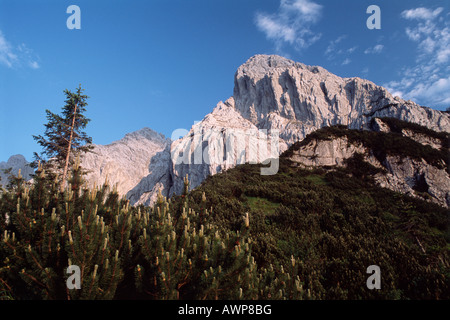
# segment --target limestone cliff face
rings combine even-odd
[[[107,180],[111,186],[115,186],[120,195],[125,195],[139,184],[141,180],[153,172],[155,176],[162,177],[163,173],[157,173],[157,169],[166,170],[165,166],[155,168],[154,163],[156,159],[160,159],[160,153],[164,151],[170,144],[170,140],[148,128],[145,128],[140,130],[126,135],[123,139],[114,142],[108,145],[94,145],[93,152],[86,153],[82,159],[81,164],[84,169],[88,170],[88,174],[85,178],[89,186],[100,186]],[[134,196],[134,193],[129,194]]]
[[[173,184],[172,177],[171,164],[170,143],[166,144],[164,149],[158,152],[152,157],[148,166],[148,170],[139,182],[139,183],[126,193],[126,196],[133,205],[143,204],[144,205],[152,205],[157,199],[158,191],[161,191],[162,195],[166,197],[169,196],[170,189]]]
[[[304,167],[339,166],[345,166],[345,160],[351,158],[357,153],[365,155],[365,161],[379,168],[385,169],[385,173],[379,173],[374,176],[375,180],[379,186],[409,195],[423,198],[425,192],[429,195],[432,201],[442,206],[450,207],[450,177],[446,171],[428,163],[424,160],[416,160],[409,158],[403,158],[396,156],[387,156],[381,164],[370,150],[359,145],[349,144],[346,138],[339,138],[331,141],[317,141],[297,151],[291,159],[295,162]],[[420,190],[417,186],[426,186]]]
[[[170,194],[180,194],[183,187],[183,177],[188,175],[191,187],[195,189],[206,177],[231,168],[239,164],[250,163],[260,163],[270,158],[279,157],[279,150],[286,150],[286,144],[277,136],[272,136],[265,130],[260,130],[252,123],[241,116],[234,107],[234,99],[230,98],[224,103],[220,102],[213,111],[200,122],[194,125],[185,137],[173,142],[171,149],[172,159],[173,184]]]
[[[305,168],[331,166],[344,166],[346,160],[354,156],[355,153],[370,155],[369,150],[361,144],[350,143],[346,137],[341,137],[330,140],[313,140],[305,146],[294,152],[290,159]],[[365,161],[366,161],[377,166],[377,161],[373,161],[373,157],[367,157],[366,155]]]
[[[375,178],[376,182],[382,187],[386,188],[409,195],[422,198],[426,200],[430,198],[434,202],[445,207],[450,207],[450,178],[448,174],[444,169],[440,169],[428,163],[423,159],[419,161],[408,158],[404,159],[397,157],[388,156],[385,161],[384,165],[387,170],[387,174],[378,174]],[[429,197],[424,197],[424,193],[428,193]]]
[[[282,138],[289,144],[302,139],[305,135],[321,127],[339,124],[347,125],[351,128],[359,129],[365,127],[373,117],[392,117],[425,126],[435,131],[450,131],[450,119],[448,114],[432,109],[419,106],[413,102],[394,97],[384,88],[376,85],[370,81],[358,78],[341,78],[318,66],[309,66],[274,55],[256,55],[250,59],[237,70],[235,77],[234,97],[236,110],[244,117],[260,128],[273,129],[280,129]]]

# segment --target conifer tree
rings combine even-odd
[[[46,109],[46,117],[48,121],[45,125],[45,131],[44,135],[32,136],[43,149],[40,155],[35,153],[36,161],[40,161],[46,164],[47,172],[51,167],[54,175],[55,174],[62,180],[61,187],[64,188],[67,180],[67,174],[72,166],[77,156],[92,149],[91,142],[92,144],[92,138],[88,136],[84,130],[90,121],[84,114],[86,110],[88,96],[83,94],[84,89],[80,85],[74,93],[66,89],[64,93],[66,97],[65,104],[62,109],[61,115],[56,114]]]

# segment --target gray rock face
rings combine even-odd
[[[23,155],[17,154],[19,155],[14,155],[9,158],[7,162],[0,162],[0,179],[1,177],[0,185],[6,186],[8,182],[9,175],[5,174],[3,170],[11,169],[11,174],[17,176],[20,169],[22,177],[26,180],[29,180],[34,171],[29,165],[30,164]]]
[[[364,155],[364,160],[377,168],[382,168],[384,172],[376,174],[374,178],[377,184],[382,187],[386,188],[412,196],[423,198],[424,192],[428,194],[432,201],[442,206],[450,207],[450,178],[445,169],[439,168],[426,162],[424,159],[418,160],[407,158],[402,158],[398,156],[388,155],[382,163],[374,156],[372,150],[368,149],[361,144],[350,143],[346,137],[340,137],[330,140],[313,140],[293,153],[290,159],[302,167],[309,168],[313,167],[334,166],[341,167],[345,166],[345,160],[351,158],[357,153]],[[423,190],[418,190],[418,186],[427,187]]]
[[[305,168],[311,167],[332,166],[344,166],[345,160],[351,158],[355,153],[364,154],[370,154],[369,150],[361,144],[350,143],[346,137],[345,137],[325,141],[319,140],[314,140],[304,147],[295,152],[290,159]],[[380,168],[380,165],[371,157],[364,160]]]
[[[423,194],[416,188],[421,185],[426,186],[426,190],[421,190],[431,196],[432,201],[442,206],[446,207],[450,207],[450,177],[444,169],[440,169],[432,165],[428,164],[425,160],[419,161],[408,158],[401,159],[397,157],[388,156],[385,163],[385,167],[389,170],[387,174],[377,174],[375,178],[376,182],[382,187],[413,196],[423,198]]]
[[[140,204],[147,205],[153,204],[157,199],[158,192],[160,189],[163,196],[168,197],[172,183],[171,161],[170,144],[166,144],[165,148],[161,151],[157,152],[154,156],[151,157],[147,175],[141,178],[140,182],[132,189],[127,192],[126,196],[130,201],[131,204],[136,205]]]
[[[173,184],[170,194],[180,194],[184,188],[183,178],[188,175],[191,187],[195,189],[206,177],[231,168],[239,164],[250,163],[260,163],[271,158],[277,158],[281,151],[287,150],[286,144],[277,136],[273,136],[266,130],[260,130],[252,123],[241,116],[234,107],[234,99],[230,98],[225,103],[219,102],[215,109],[200,122],[194,125],[186,136],[173,142],[171,147],[172,161]]]
[[[279,129],[282,138],[289,144],[302,139],[307,134],[321,127],[338,124],[347,125],[351,128],[359,129],[365,127],[372,117],[392,117],[422,125],[436,131],[450,131],[450,119],[448,114],[432,109],[419,106],[413,102],[394,97],[384,88],[376,85],[370,81],[358,78],[341,78],[320,67],[308,66],[277,56],[258,55],[251,58],[237,70],[235,77],[234,97],[236,110],[244,117],[260,128],[271,129]]]
[[[116,186],[117,190],[120,195],[125,195],[132,190],[146,177],[152,172],[156,177],[163,177],[167,172],[162,173],[157,170],[167,170],[162,166],[154,166],[156,159],[161,159],[160,154],[169,146],[171,141],[160,134],[148,128],[145,128],[138,131],[128,134],[122,139],[107,145],[94,145],[93,152],[86,153],[81,160],[81,166],[89,172],[85,178],[87,183],[90,187],[103,185],[106,179],[111,186]],[[130,195],[135,201],[139,200],[133,191]]]
[[[412,132],[411,130],[403,129],[402,131],[402,135],[410,138],[421,144],[430,146],[431,147],[438,150],[441,148],[442,144],[440,140],[427,136],[428,135]]]

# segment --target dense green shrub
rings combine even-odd
[[[49,182],[42,167],[38,168],[32,185],[28,185],[20,176],[13,178],[10,189],[2,193],[0,200],[0,299],[272,299],[299,299],[305,294],[293,268],[292,273],[276,268],[258,268],[252,253],[253,241],[247,234],[253,223],[244,211],[236,212],[234,223],[237,229],[224,229],[211,218],[213,212],[206,205],[206,194],[201,194],[200,198],[185,193],[175,199],[165,199],[160,194],[154,207],[130,207],[129,202],[105,185],[100,188],[88,189],[81,186],[81,168],[76,165],[69,186],[61,192],[57,182]],[[79,289],[68,288],[66,280],[70,277],[66,270],[73,265],[78,266],[81,272]],[[191,207],[194,202],[199,206],[197,211]],[[188,182],[186,178],[185,183],[188,191]]]

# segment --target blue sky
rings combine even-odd
[[[319,65],[340,76],[366,78],[420,104],[443,110],[450,105],[450,1],[320,0],[110,0],[0,0],[0,161],[6,161],[10,155],[21,153],[30,161],[34,151],[41,151],[31,136],[44,133],[45,108],[59,114],[64,101],[63,89],[73,90],[80,84],[86,89],[85,93],[90,96],[87,115],[92,120],[86,130],[96,144],[108,144],[123,137],[126,133],[149,127],[170,137],[174,129],[189,129],[194,122],[202,119],[221,100],[225,100],[233,94],[233,75],[239,66],[254,54],[278,54],[309,65]],[[81,30],[69,30],[66,25],[68,6],[75,4],[81,8]],[[381,11],[381,29],[367,29],[366,22],[370,15],[365,12],[369,5],[378,5]]]

